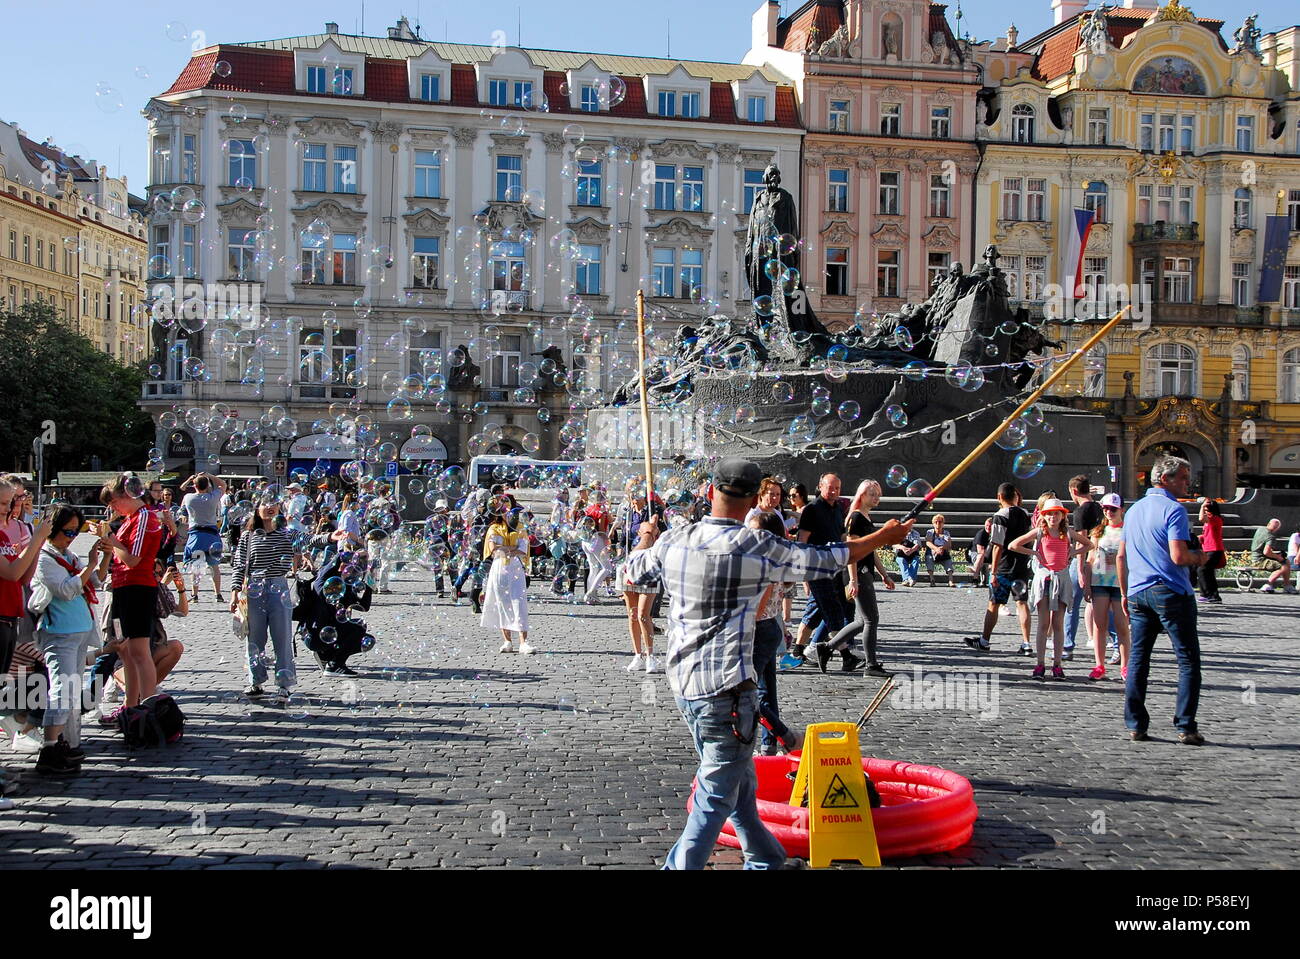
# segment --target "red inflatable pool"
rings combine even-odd
[[[895,859],[955,849],[969,842],[978,811],[968,779],[950,770],[900,761],[864,758],[861,764],[881,795],[882,806],[871,811],[881,859]],[[789,855],[807,859],[809,854],[808,809],[788,805],[793,782],[786,775],[798,769],[798,752],[787,756],[755,757],[758,805],[761,818]],[[729,821],[718,841],[734,849],[739,846]]]

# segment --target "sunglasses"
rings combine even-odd
[[[60,530],[61,534],[69,538],[74,538],[78,535],[80,531],[79,527],[74,527]]]

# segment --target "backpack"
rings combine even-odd
[[[183,737],[184,714],[171,696],[164,693],[147,698],[137,706],[124,708],[118,718],[118,727],[124,738],[130,749],[168,745],[178,742]]]

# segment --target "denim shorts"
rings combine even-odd
[[[1111,602],[1120,602],[1122,598],[1122,589],[1118,586],[1095,585],[1091,587],[1092,596],[1103,596],[1108,597]]]
[[[1030,588],[1029,581],[1024,579],[1015,579],[998,574],[993,577],[989,587],[990,602],[1000,605],[1006,604],[1013,596],[1017,602],[1028,603]]]

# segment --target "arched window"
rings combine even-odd
[[[1031,105],[1021,103],[1014,106],[1012,110],[1012,141],[1019,143],[1034,143],[1035,110]]]
[[[1238,229],[1251,229],[1252,217],[1252,191],[1246,187],[1235,189],[1233,209],[1233,228]]]
[[[1196,358],[1192,349],[1181,344],[1166,343],[1151,347],[1147,353],[1147,393],[1151,396],[1190,396],[1195,394]]]
[[[1289,403],[1295,403],[1300,402],[1300,348],[1293,348],[1284,353],[1282,363],[1282,402]]]
[[[1099,343],[1085,354],[1084,363],[1084,395],[1088,397],[1106,397],[1107,349],[1103,343]]]
[[[1238,344],[1233,347],[1231,352],[1233,381],[1232,382],[1232,399],[1236,401],[1245,401],[1249,399],[1250,387],[1250,352],[1248,347],[1243,344]]]

